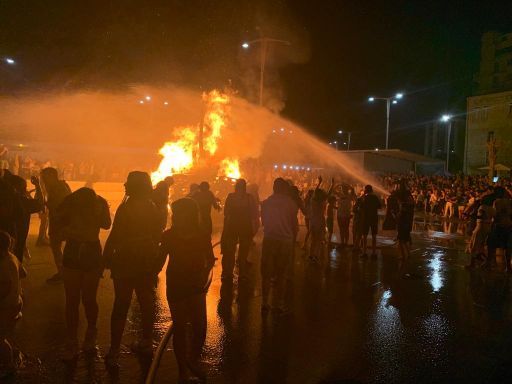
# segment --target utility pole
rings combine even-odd
[[[260,43],[260,70],[259,93],[259,105],[261,106],[263,105],[264,87],[264,77],[267,58],[268,48],[270,43],[278,43],[290,46],[292,44],[288,41],[266,37],[262,36],[258,39],[242,43],[242,48],[246,49],[250,48],[251,44]]]
[[[489,182],[492,182],[494,175],[495,168],[497,156],[497,149],[496,140],[494,136],[494,132],[490,131],[488,135],[487,143],[488,159],[488,165],[489,169],[488,174]]]

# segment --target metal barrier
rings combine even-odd
[[[160,362],[162,358],[166,348],[173,334],[173,324],[171,324],[159,343],[154,356],[152,362],[145,379],[145,384],[153,384],[155,380],[158,369],[160,365]],[[212,269],[208,285],[211,283],[213,272],[213,267]],[[220,241],[213,244],[213,248],[220,245]]]

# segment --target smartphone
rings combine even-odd
[[[496,183],[498,182],[499,178],[499,176],[495,176],[494,178],[493,176],[493,182]]]

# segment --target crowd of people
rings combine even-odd
[[[221,202],[210,189],[209,183],[192,184],[188,196],[169,202],[169,191],[174,181],[170,176],[153,187],[149,174],[138,171],[130,172],[125,182],[125,197],[112,217],[106,200],[87,186],[73,192],[55,168],[47,167],[31,178],[35,194],[29,194],[26,179],[3,169],[0,179],[0,363],[4,375],[15,372],[13,353],[8,337],[22,314],[23,301],[20,280],[26,276],[22,261],[29,254],[26,244],[31,214],[39,214],[41,221],[38,244],[50,244],[57,272],[46,281],[51,284],[63,283],[66,297],[65,314],[67,329],[66,361],[77,360],[80,350],[87,354],[97,354],[98,285],[104,270],[110,270],[115,295],[111,316],[111,343],[104,360],[109,368],[117,369],[124,328],[134,291],[140,306],[142,337],[131,346],[133,350],[146,355],[152,355],[157,278],[167,261],[166,293],[174,328],[173,342],[181,381],[204,380],[205,374],[199,363],[206,336],[206,296],[211,280],[215,260],[212,243],[213,228],[211,209],[222,210]],[[264,227],[261,254],[262,314],[271,312],[276,316],[284,316],[292,310],[286,292],[293,279],[293,268],[300,221],[306,226],[303,248],[311,264],[323,263],[328,247],[352,247],[352,252],[363,257],[377,257],[376,239],[379,226],[379,209],[386,207],[383,229],[395,229],[403,267],[410,256],[411,234],[415,213],[454,216],[469,221],[472,233],[468,249],[472,257],[468,267],[493,266],[497,248],[505,248],[506,270],[510,272],[510,249],[512,245],[512,207],[508,185],[493,186],[481,177],[435,177],[387,175],[380,178],[381,185],[391,192],[385,196],[376,194],[370,184],[361,188],[331,179],[327,186],[321,176],[305,187],[289,179],[275,177],[270,197],[260,202],[257,186],[239,178],[223,204],[224,220],[220,241],[223,285],[244,284],[250,280],[255,260],[251,255],[259,228]],[[78,328],[80,302],[84,305],[87,327],[80,349]],[[111,229],[103,249],[100,240],[100,231]],[[371,232],[369,256],[367,238]]]

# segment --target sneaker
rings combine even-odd
[[[45,281],[49,284],[58,284],[63,283],[63,281],[61,275],[58,273],[57,273]]]

